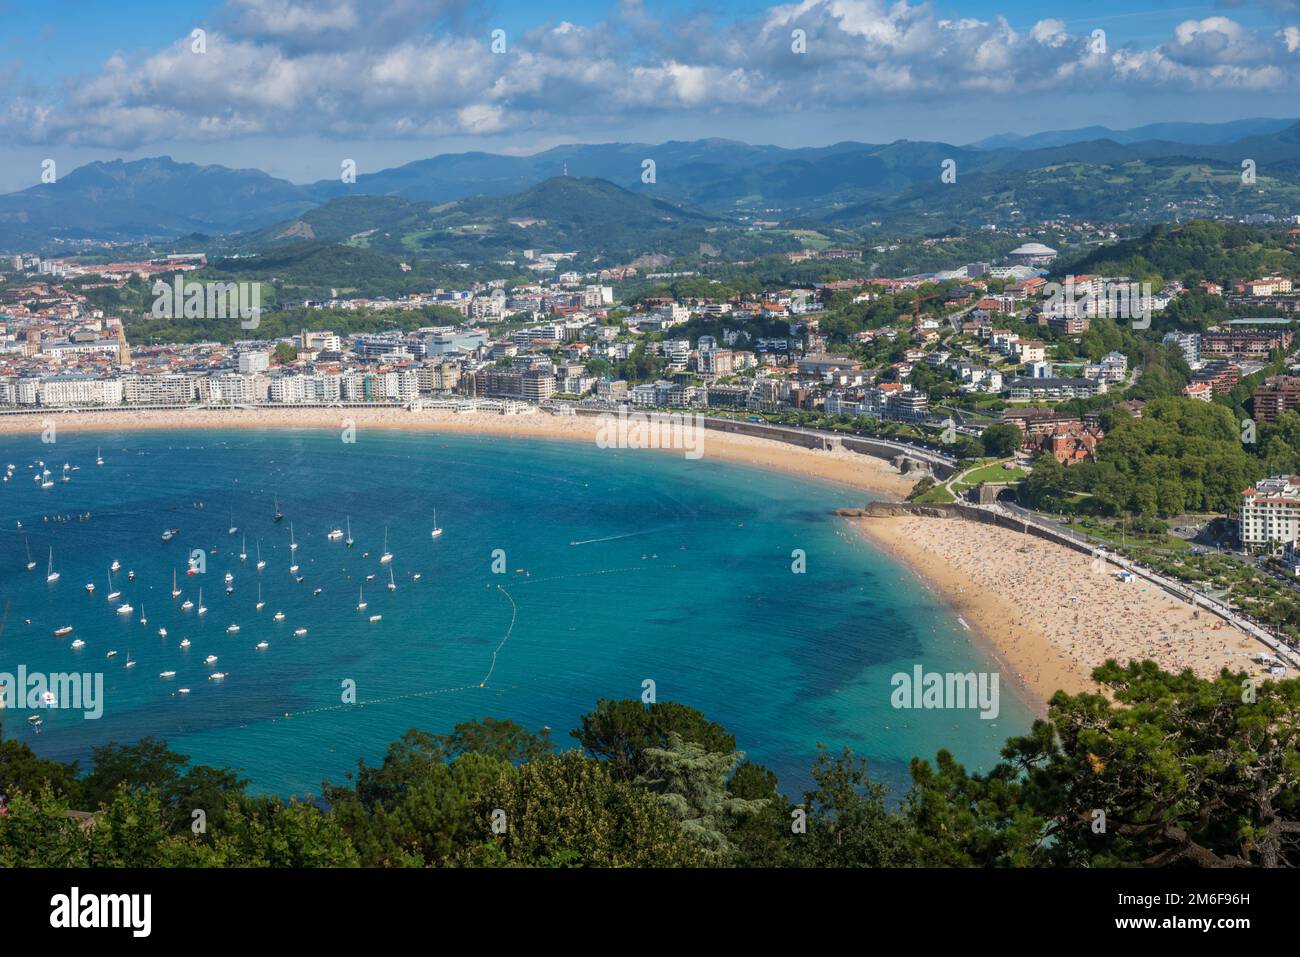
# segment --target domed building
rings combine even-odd
[[[1008,262],[1012,264],[1037,266],[1048,265],[1057,257],[1057,250],[1040,243],[1031,242],[1022,245],[1011,251],[1007,256]]]

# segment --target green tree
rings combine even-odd
[[[677,733],[686,741],[702,745],[707,751],[730,754],[736,750],[736,740],[720,724],[710,721],[695,708],[672,702],[657,702],[646,705],[635,699],[599,699],[595,710],[580,717],[580,727],[570,732],[588,753],[610,762],[612,774],[620,780],[629,780],[646,771],[643,755],[647,748],[667,746],[670,734]]]
[[[710,752],[697,743],[684,741],[678,732],[669,732],[667,746],[646,748],[641,757],[645,769],[632,783],[654,794],[682,824],[683,829],[709,853],[724,859],[735,852],[727,834],[739,820],[759,812],[766,800],[740,798],[728,792],[727,777],[744,758],[743,753]]]
[[[888,790],[884,785],[870,781],[865,760],[856,757],[847,747],[839,756],[832,756],[819,744],[817,760],[811,771],[816,787],[804,793],[803,806],[807,814],[806,833],[793,839],[794,857],[799,865],[811,867],[891,867],[910,866],[914,859],[909,846],[909,829],[905,818],[890,813],[886,803]]]

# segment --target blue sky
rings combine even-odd
[[[1118,2],[837,0],[683,2],[505,0],[489,5],[453,0],[240,0],[106,3],[95,0],[0,1],[0,191],[31,185],[48,156],[65,171],[92,159],[169,154],[178,159],[257,167],[299,182],[337,174],[340,157],[354,158],[363,171],[448,151],[531,152],[565,142],[686,140],[711,135],[790,146],[906,138],[966,143],[990,134],[1101,125],[1120,128],[1168,120],[1209,121],[1300,113],[1300,0],[1203,3]],[[193,51],[189,33],[197,26],[208,32],[202,56]],[[491,30],[506,30],[505,53],[490,50]],[[793,51],[792,31],[804,31],[806,51]]]

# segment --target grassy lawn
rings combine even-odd
[[[999,462],[977,468],[966,474],[955,486],[961,490],[977,486],[986,482],[994,483],[1019,481],[1027,475],[1026,471],[1018,467],[1005,468]]]
[[[911,500],[916,503],[923,504],[950,503],[956,500],[943,486],[935,486],[916,498]]]

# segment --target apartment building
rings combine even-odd
[[[1243,490],[1239,516],[1239,533],[1243,546],[1254,549],[1269,545],[1294,543],[1300,535],[1300,476],[1273,476],[1257,482],[1254,488]]]
[[[1255,419],[1264,422],[1275,422],[1283,413],[1300,407],[1300,376],[1281,375],[1268,377],[1255,391],[1253,409]]]

